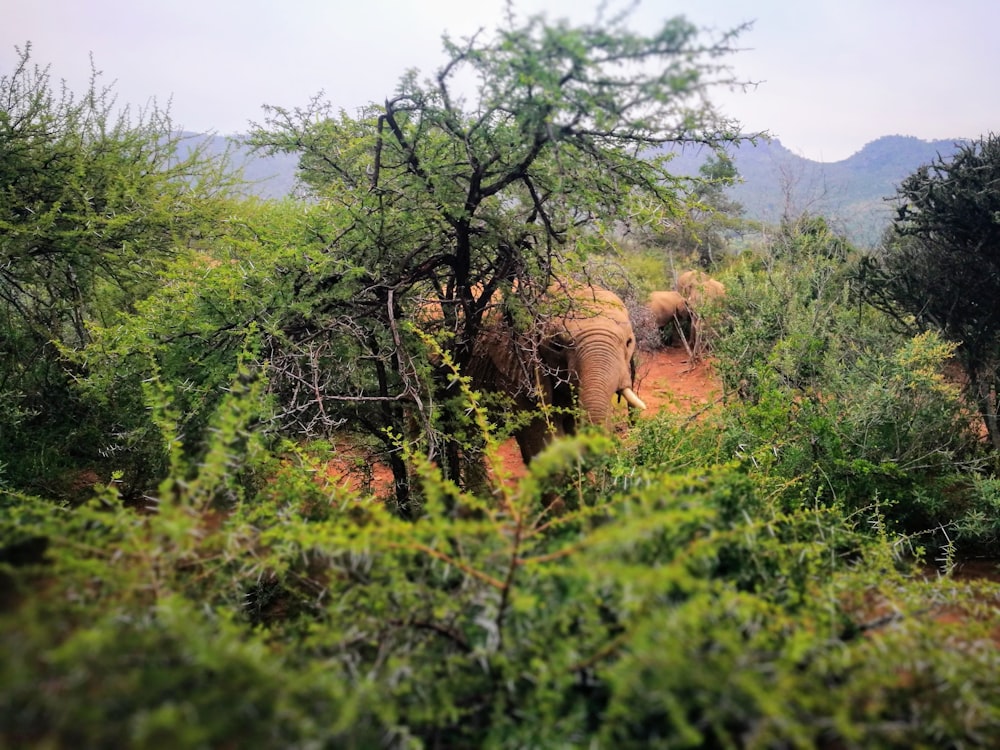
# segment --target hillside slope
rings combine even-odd
[[[926,141],[910,136],[891,135],[878,138],[847,159],[836,162],[816,162],[796,155],[777,140],[734,148],[729,151],[743,181],[729,191],[732,198],[742,204],[746,218],[770,224],[779,223],[783,215],[797,217],[805,213],[825,216],[834,227],[856,244],[866,247],[876,243],[892,217],[892,199],[900,182],[922,165],[932,162],[939,156],[947,158],[956,152],[961,139]],[[695,174],[707,154],[689,150],[674,157],[680,174]]]

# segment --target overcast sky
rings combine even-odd
[[[87,85],[91,52],[104,83],[113,84],[119,100],[141,108],[152,100],[169,107],[175,124],[187,130],[225,134],[246,132],[250,121],[263,121],[262,105],[305,106],[316,93],[351,113],[363,103],[385,100],[408,67],[430,74],[443,62],[442,32],[459,39],[481,28],[494,29],[503,19],[504,0],[65,0],[0,0],[0,76],[11,73],[16,48],[32,42],[32,59],[78,91]],[[682,14],[699,26],[718,31],[753,22],[737,43],[743,49],[728,60],[735,77],[760,84],[745,94],[719,90],[712,98],[723,113],[739,121],[747,131],[767,130],[799,156],[826,162],[844,159],[881,135],[911,135],[926,139],[976,138],[1000,130],[1000,2],[994,0],[684,0],[641,0],[629,23],[652,30],[667,18]],[[519,17],[537,13],[584,22],[594,20],[599,0],[517,0],[513,6]],[[624,8],[625,0],[609,0],[612,8]]]

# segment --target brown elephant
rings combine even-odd
[[[678,276],[676,287],[677,292],[687,300],[689,307],[694,307],[694,301],[703,301],[716,298],[725,295],[725,286],[701,270],[687,270]]]
[[[577,411],[588,424],[610,427],[616,393],[635,409],[646,409],[645,405],[633,391],[632,361],[637,342],[624,301],[611,291],[586,284],[550,287],[534,318],[538,321],[530,330],[517,332],[498,315],[494,316],[475,349],[470,370],[476,387],[505,393],[512,398],[516,410],[536,413],[514,434],[526,464],[556,436],[575,433],[576,427],[574,416]],[[538,411],[544,405],[558,408],[547,421]]]
[[[677,292],[686,298],[690,292],[696,280],[705,276],[704,272],[697,270],[687,270],[678,275],[675,286]]]
[[[725,288],[722,283],[699,270],[692,270],[682,273],[677,279],[677,292],[684,296],[687,302],[691,324],[691,347],[695,348],[701,338],[704,345],[706,330],[702,320],[701,313],[705,306],[725,295]]]
[[[674,331],[679,329],[682,334],[690,319],[690,313],[686,299],[677,291],[673,290],[651,291],[646,305],[653,317],[656,326],[660,331],[664,341],[669,341]]]
[[[669,324],[675,319],[683,320],[690,316],[686,300],[678,291],[672,290],[654,291],[650,293],[648,300],[648,307],[652,313],[657,327],[661,328]]]

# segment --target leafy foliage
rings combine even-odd
[[[898,186],[898,213],[879,254],[871,256],[865,268],[869,300],[880,308],[922,330],[936,330],[958,345],[956,355],[968,379],[967,389],[981,413],[994,449],[1000,448],[1000,426],[997,416],[1000,405],[1000,309],[995,303],[1000,290],[1000,203],[996,188],[1000,175],[1000,137],[993,134],[961,147],[950,159],[941,158],[918,169]]]
[[[93,73],[88,91],[78,100],[64,90],[59,97],[52,90],[48,70],[30,64],[30,45],[24,49],[14,70],[0,79],[0,298],[0,438],[11,483],[25,487],[44,480],[50,490],[61,470],[101,462],[89,448],[100,442],[92,408],[75,396],[71,380],[82,373],[67,366],[62,354],[79,350],[90,341],[89,327],[97,322],[110,325],[154,287],[167,259],[184,243],[202,234],[219,210],[218,200],[232,179],[196,147],[180,156],[181,137],[172,131],[168,115],[154,108],[133,120],[127,109],[113,115],[114,98]],[[78,453],[66,467],[67,455]]]
[[[890,517],[912,531],[925,531],[960,514],[961,499],[944,501],[954,490],[958,473],[981,466],[977,440],[960,390],[944,373],[955,348],[930,335],[910,339],[896,335],[883,317],[858,302],[851,286],[856,260],[851,248],[816,219],[789,227],[774,245],[733,268],[727,280],[727,329],[717,342],[716,352],[727,389],[738,398],[726,409],[728,448],[771,477],[791,503],[814,502],[822,498],[851,510],[868,506],[876,496],[890,507]]]
[[[645,206],[635,220],[675,212],[678,180],[669,173],[665,159],[640,158],[654,144],[695,141],[715,144],[741,138],[700,96],[708,88],[729,78],[719,60],[729,52],[738,30],[703,44],[695,26],[675,18],[648,35],[629,31],[622,16],[603,26],[574,27],[537,18],[499,30],[492,38],[445,39],[446,63],[425,82],[413,71],[401,80],[394,96],[351,117],[317,98],[304,109],[269,108],[268,121],[252,133],[251,143],[270,152],[298,152],[303,184],[313,196],[342,209],[338,225],[327,232],[329,243],[322,251],[338,258],[337,272],[313,273],[299,293],[314,317],[333,322],[333,328],[284,329],[286,347],[323,346],[319,333],[350,326],[367,332],[359,359],[365,367],[380,363],[364,384],[351,380],[355,397],[376,399],[385,406],[357,427],[374,433],[404,433],[404,412],[419,421],[426,451],[454,479],[462,481],[454,435],[464,429],[447,405],[456,399],[453,373],[443,360],[428,363],[402,331],[402,320],[416,318],[426,328],[430,317],[443,333],[439,344],[461,372],[466,367],[496,293],[519,297],[522,309],[539,316],[538,301],[554,276],[580,273],[586,255],[607,250],[609,234],[639,206]],[[471,79],[478,83],[472,101],[464,100],[462,84]],[[405,478],[397,475],[397,488],[406,489]],[[339,264],[349,264],[356,272],[341,272]],[[317,398],[344,393],[317,391]]]
[[[102,404],[115,418],[101,442],[102,450],[115,458],[129,494],[143,493],[165,476],[166,458],[161,429],[149,416],[149,383],[158,383],[169,392],[170,409],[176,416],[179,447],[191,461],[202,453],[204,431],[242,365],[265,377],[270,411],[259,427],[303,435],[311,424],[324,419],[331,430],[346,419],[336,401],[322,411],[294,410],[294,399],[286,396],[283,389],[320,387],[330,378],[344,378],[344,372],[330,362],[357,359],[356,338],[327,340],[310,352],[317,371],[324,366],[323,380],[311,381],[289,367],[281,349],[285,328],[325,324],[295,295],[316,266],[314,248],[322,242],[314,233],[319,220],[308,210],[289,204],[246,204],[234,207],[221,234],[209,252],[198,250],[181,251],[163,267],[162,284],[112,326],[92,328],[93,343],[75,357],[87,374],[77,386],[90,403]],[[329,265],[335,260],[320,256]],[[278,403],[292,404],[281,410]]]
[[[727,194],[727,189],[738,182],[739,177],[734,160],[725,150],[719,149],[704,160],[698,171],[700,179],[694,181],[685,195],[685,208],[679,217],[672,217],[661,225],[639,230],[645,243],[659,246],[667,255],[665,266],[667,283],[654,288],[673,288],[676,277],[686,269],[693,266],[711,269],[722,263],[725,248],[747,223],[741,217],[744,208]]]
[[[111,745],[195,747],[236,741],[259,746],[521,746],[596,743],[632,746],[814,746],[839,742],[899,746],[964,737],[997,738],[995,649],[984,645],[985,632],[938,624],[920,613],[950,611],[963,594],[907,585],[903,551],[890,536],[853,528],[830,509],[778,510],[756,492],[749,477],[733,467],[715,466],[679,474],[646,469],[622,481],[606,440],[583,435],[551,446],[520,483],[496,483],[488,496],[466,494],[418,458],[428,495],[419,520],[405,522],[383,505],[322,483],[305,456],[283,458],[280,469],[266,454],[235,451],[255,396],[251,392],[231,398],[212,422],[235,427],[216,430],[199,472],[170,480],[153,514],[122,509],[111,487],[92,503],[71,510],[23,495],[6,498],[1,546],[26,537],[47,540],[46,554],[2,564],[14,593],[0,619],[6,657],[0,664],[0,734],[5,741],[57,747]],[[276,476],[240,497],[232,512],[213,511],[215,499],[235,490],[233,454]],[[557,512],[541,498],[552,491],[580,501]]]
[[[694,46],[691,27],[677,20],[649,38],[533,22],[490,42],[448,46],[452,59],[434,82],[404,78],[399,98],[360,117],[300,122],[276,109],[275,148],[300,148],[311,201],[265,204],[216,201],[210,172],[202,184],[143,148],[172,142],[164,131],[123,128],[108,145],[73,117],[66,135],[69,193],[46,208],[46,223],[32,228],[18,186],[47,179],[26,168],[5,196],[12,231],[0,243],[29,286],[3,286],[0,344],[56,342],[25,369],[4,362],[2,426],[29,448],[26,428],[48,422],[107,458],[105,480],[70,499],[38,479],[43,462],[82,465],[65,442],[49,441],[34,465],[18,464],[28,480],[0,494],[0,747],[111,747],[853,747],[994,746],[1000,741],[996,584],[948,577],[956,551],[996,545],[997,479],[982,472],[963,400],[942,370],[954,348],[933,334],[902,338],[853,294],[854,251],[817,219],[784,227],[773,245],[740,255],[724,271],[728,294],[711,314],[728,403],[693,418],[663,415],[637,424],[626,441],[590,429],[550,445],[515,482],[498,459],[502,432],[459,364],[490,288],[534,292],[551,274],[590,271],[631,281],[616,261],[590,262],[626,209],[648,216],[675,207],[663,164],[635,159],[640,147],[659,138],[692,136],[701,110],[672,109],[703,84],[700,56],[724,50]],[[340,446],[306,436],[354,437],[347,427],[377,438],[420,482],[421,502],[402,507],[335,482],[327,462]],[[484,455],[480,482],[459,482],[439,443],[405,438],[407,403],[459,449]],[[464,65],[483,74],[481,121],[451,105],[451,75]],[[69,111],[27,74],[26,57],[7,93],[34,91],[38,114]],[[928,575],[919,530],[939,528],[944,574]],[[52,145],[35,133],[10,154],[0,169],[26,164]],[[667,76],[613,77],[662,53],[671,61]],[[113,183],[125,191],[104,210],[73,199]],[[661,105],[677,130],[641,118]],[[144,154],[150,171],[132,172],[125,154]]]

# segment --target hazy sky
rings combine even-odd
[[[246,132],[250,121],[263,121],[262,105],[305,106],[316,93],[349,112],[367,102],[385,100],[408,67],[430,74],[443,62],[442,32],[459,39],[481,28],[494,29],[504,16],[504,0],[73,0],[0,0],[0,75],[10,74],[18,48],[31,41],[33,62],[50,66],[51,76],[80,91],[88,81],[91,52],[104,83],[113,85],[120,101],[140,108],[152,99],[169,107],[175,124],[188,130],[226,134]],[[753,22],[737,41],[742,50],[727,60],[735,77],[760,84],[745,94],[719,90],[711,97],[723,113],[741,122],[746,131],[767,130],[798,155],[825,162],[845,159],[879,136],[899,134],[929,139],[975,138],[1000,129],[1000,2],[993,0],[658,0],[641,0],[629,23],[652,30],[666,18],[682,14],[697,25],[718,31]],[[519,17],[537,13],[584,22],[594,20],[599,0],[518,0],[513,7]],[[626,0],[609,0],[611,8],[625,8]]]

